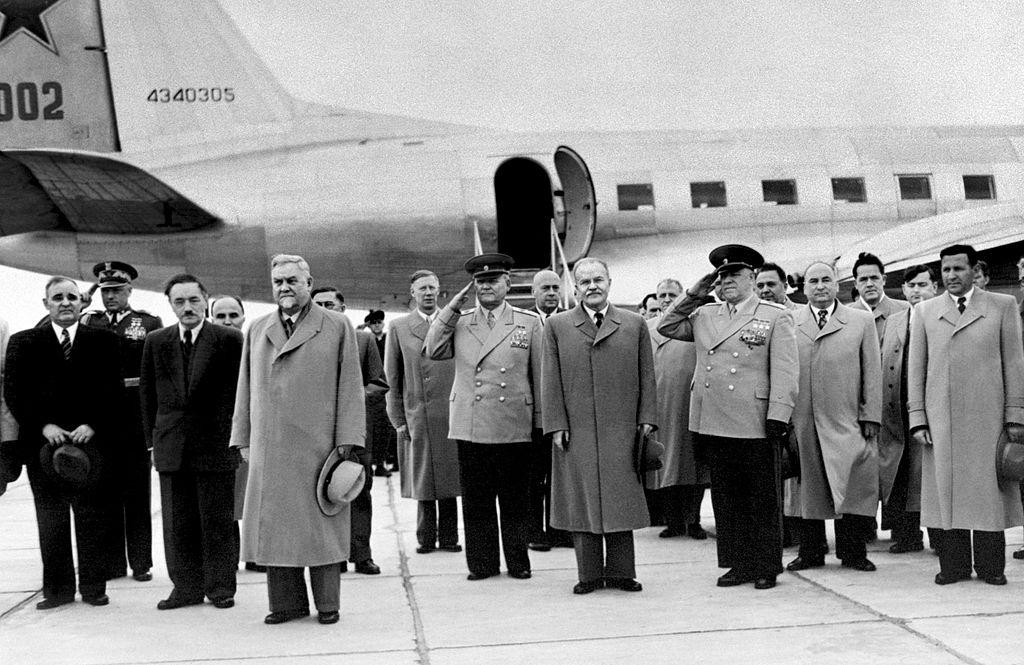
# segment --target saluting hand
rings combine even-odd
[[[567,452],[569,445],[569,430],[561,430],[553,432],[552,437],[553,444],[560,450],[563,452]]]
[[[930,430],[926,427],[915,430],[912,434],[913,439],[923,446],[931,446],[933,442],[930,434]]]
[[[718,276],[717,271],[709,273],[702,277],[691,287],[685,293],[694,298],[702,298],[707,296],[713,289],[715,284],[718,280]]]
[[[453,297],[449,304],[452,309],[456,311],[462,310],[469,298],[469,294],[474,286],[474,281],[469,281],[471,282]]]

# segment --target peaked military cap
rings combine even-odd
[[[764,259],[760,253],[749,247],[737,244],[730,244],[720,246],[712,250],[709,255],[709,260],[718,272],[728,271],[740,268],[747,268],[755,270],[764,264]]]
[[[475,256],[466,261],[465,268],[475,279],[479,279],[498,276],[508,273],[514,264],[514,259],[507,255],[499,253],[489,253]]]
[[[98,278],[99,288],[114,288],[130,284],[135,279],[138,277],[138,272],[134,267],[127,263],[118,261],[110,261],[96,264],[93,268],[93,274]]]

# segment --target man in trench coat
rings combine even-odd
[[[1024,523],[1017,483],[998,483],[994,461],[999,438],[1004,435],[1014,444],[1024,443],[1024,350],[1015,298],[974,288],[973,278],[977,255],[972,246],[955,244],[940,251],[941,274],[947,294],[918,304],[911,320],[908,378],[908,410],[911,433],[923,447],[921,523],[942,530],[937,546],[941,568],[934,581],[940,585],[970,579],[972,569],[988,584],[1005,585],[1005,529]]]
[[[794,434],[799,447],[801,475],[799,495],[801,512],[799,556],[787,565],[788,570],[795,571],[824,566],[825,520],[836,519],[836,554],[844,567],[868,572],[876,569],[866,555],[866,536],[878,505],[878,470],[877,435],[880,424],[882,396],[880,355],[875,327],[870,314],[844,306],[837,301],[838,281],[832,266],[818,262],[810,265],[804,273],[804,291],[809,304],[795,311],[796,334],[800,360],[800,387],[793,415]]]
[[[423,351],[424,341],[431,322],[436,318],[439,281],[435,274],[425,269],[412,274],[410,292],[417,306],[415,311],[392,322],[386,343],[385,372],[390,389],[386,396],[388,415],[398,434],[398,452],[402,497],[417,499],[417,552],[423,554],[439,549],[452,552],[460,552],[458,529],[458,497],[461,493],[457,442],[448,437],[449,423],[448,403],[455,372],[453,360],[431,360]]]
[[[312,280],[307,262],[297,255],[276,255],[272,260],[271,279],[277,310],[252,322],[244,342],[232,427],[231,446],[239,449],[250,465],[243,521],[242,558],[268,567],[267,577],[270,612],[264,622],[276,624],[309,615],[303,568],[309,567],[313,595],[321,623],[334,623],[339,619],[340,564],[348,558],[350,549],[350,516],[347,504],[334,516],[326,516],[317,504],[317,478],[324,462],[335,447],[347,458],[352,447],[363,448],[366,427],[363,385],[354,329],[346,316],[314,305],[309,294]]]
[[[632,530],[650,525],[643,487],[634,468],[633,453],[637,435],[647,436],[656,428],[657,402],[652,349],[647,327],[641,316],[609,305],[607,296],[611,281],[605,262],[584,257],[572,269],[579,303],[573,310],[553,315],[546,323],[542,370],[544,431],[552,435],[552,524],[557,528],[572,532],[579,578],[573,593],[585,595],[603,586],[629,591],[643,590],[636,578]]]

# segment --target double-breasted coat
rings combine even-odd
[[[906,497],[905,505],[896,507],[909,512],[920,512],[921,468],[921,446],[908,433],[906,401],[907,397],[906,385],[907,377],[908,341],[911,309],[904,309],[892,315],[887,324],[886,336],[881,344],[883,403],[882,422],[878,439],[880,497],[885,504],[889,503],[897,478],[897,473],[902,460],[906,457],[906,491],[896,493]]]
[[[652,348],[646,322],[638,315],[610,305],[599,329],[580,304],[570,311],[551,315],[544,325],[543,398],[543,430],[548,434],[561,430],[569,431],[568,451],[552,450],[551,526],[569,531],[596,533],[622,532],[649,526],[650,520],[642,485],[637,478],[633,463],[634,440],[639,423],[657,424],[657,401]]]
[[[881,367],[876,329],[871,314],[836,303],[835,308],[824,327],[819,330],[814,311],[808,306],[796,310],[797,342],[800,358],[800,387],[793,415],[794,434],[799,446],[801,468],[800,495],[801,516],[806,519],[831,519],[842,514],[875,516],[878,503],[878,458],[875,440],[864,439],[860,422],[880,423],[882,406]]]
[[[928,426],[933,444],[922,448],[921,523],[929,528],[999,531],[1022,524],[1023,518],[1018,483],[998,484],[995,468],[996,445],[1006,422],[1024,423],[1024,350],[1021,338],[1021,325],[1014,297],[975,289],[962,315],[951,297],[946,294],[917,304],[911,322],[908,374],[908,412],[910,429]]]
[[[710,482],[709,472],[705,464],[698,465],[694,457],[694,439],[689,427],[689,402],[696,361],[696,349],[693,343],[668,338],[657,332],[657,319],[651,319],[647,323],[653,349],[655,378],[657,390],[657,421],[659,428],[657,439],[665,446],[662,469],[651,472],[653,488],[662,488],[679,485],[702,485]]]
[[[849,306],[853,309],[864,311],[869,311],[873,316],[880,347],[884,342],[887,329],[892,318],[897,314],[910,309],[910,305],[907,301],[901,300],[896,300],[883,294],[879,302],[873,310],[864,304],[862,299],[858,299]]]
[[[462,313],[446,306],[442,309],[428,330],[425,342],[426,353],[433,360],[455,359],[455,376],[450,396],[449,438],[480,443],[514,443],[529,442],[534,424],[540,425],[540,388],[542,329],[538,316],[528,311],[502,303],[493,328],[489,327],[486,320],[487,310],[479,306]]]
[[[277,310],[253,322],[245,336],[232,426],[231,447],[248,448],[250,468],[244,508],[241,558],[258,564],[291,567],[328,565],[348,559],[350,547],[350,514],[347,506],[331,518],[322,514],[315,496],[320,469],[333,448],[346,445],[363,447],[366,427],[363,386],[355,332],[346,315],[311,305],[288,338]]]
[[[423,346],[430,325],[418,311],[392,321],[386,343],[385,358],[385,373],[390,390],[387,394],[387,410],[390,421],[395,428],[407,426],[407,436],[400,437],[398,450],[402,496],[419,500],[439,500],[460,496],[461,490],[457,442],[449,438],[449,402],[455,373],[454,360],[433,360],[426,356]]]

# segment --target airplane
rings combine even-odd
[[[0,265],[90,280],[93,264],[116,257],[140,268],[138,287],[157,289],[174,273],[200,274],[211,290],[266,301],[269,257],[282,251],[307,257],[315,277],[338,283],[352,307],[403,311],[408,305],[408,275],[424,266],[435,271],[452,294],[468,279],[462,263],[479,251],[501,251],[516,259],[515,288],[522,299],[536,270],[551,265],[564,274],[580,257],[595,256],[610,264],[616,302],[637,302],[668,275],[688,284],[710,269],[706,256],[713,246],[734,241],[756,246],[769,259],[799,269],[814,258],[843,256],[857,242],[909,222],[959,210],[984,216],[992,204],[1024,200],[1024,126],[826,128],[689,131],[518,133],[312,104],[296,99],[277,81],[217,2],[197,0],[20,0],[0,5]],[[880,244],[873,251],[885,257],[906,248]]]

